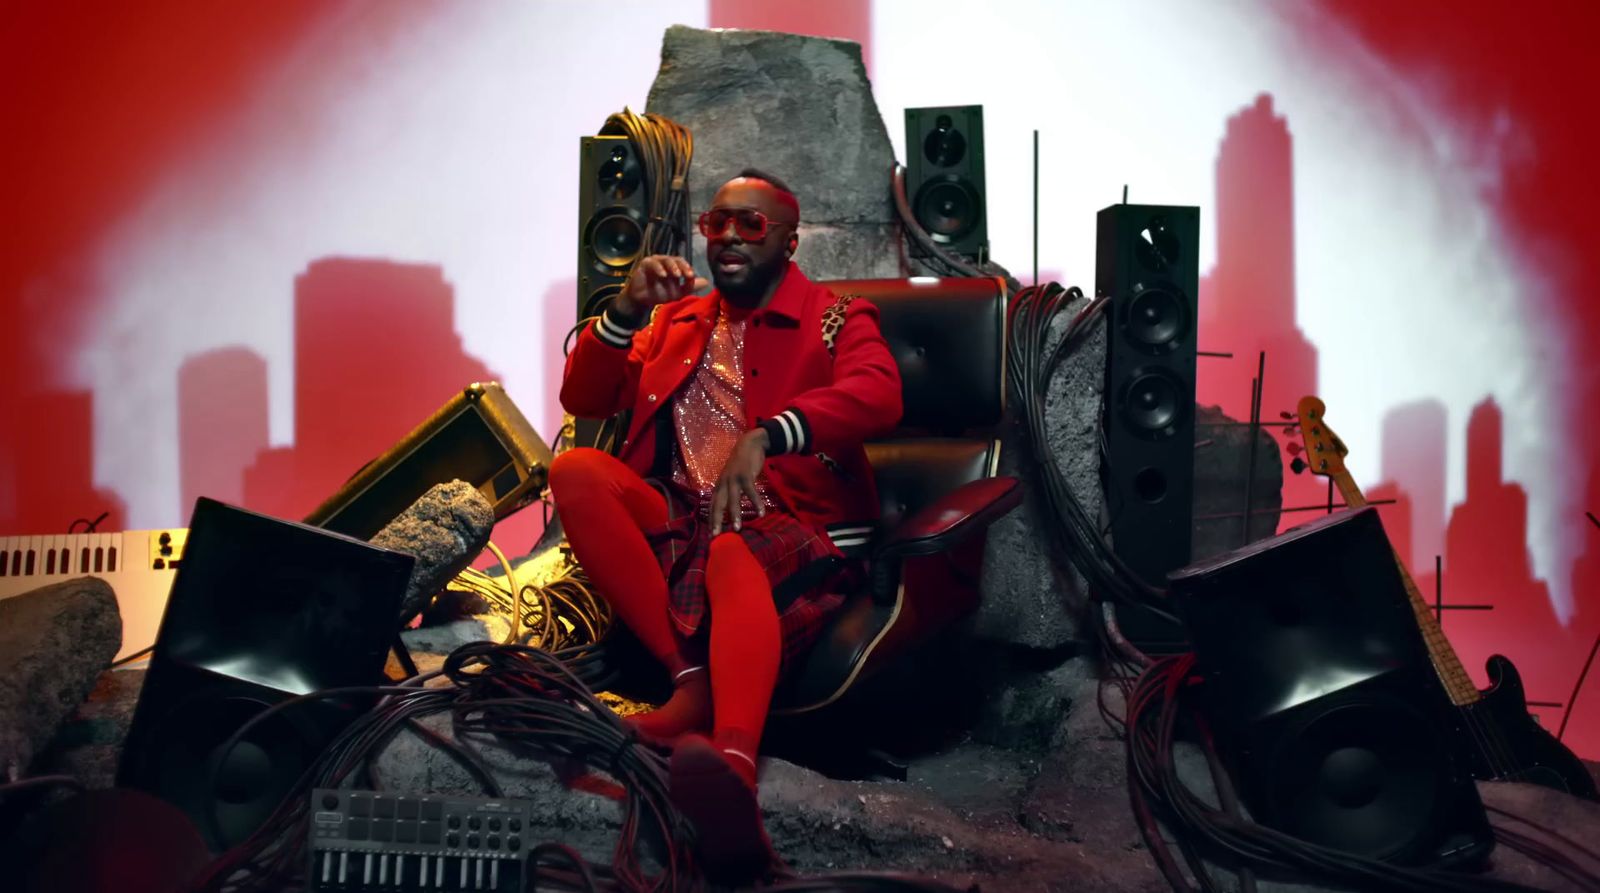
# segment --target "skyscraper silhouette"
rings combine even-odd
[[[302,517],[320,504],[366,463],[391,446],[467,384],[496,378],[480,361],[466,354],[455,328],[453,292],[438,266],[375,260],[332,258],[315,261],[295,280],[294,365],[294,447],[264,450],[246,476],[245,495],[248,506],[283,517]]]
[[[1199,337],[1202,350],[1234,353],[1232,359],[1200,358],[1197,376],[1197,397],[1200,403],[1218,405],[1233,419],[1246,420],[1250,415],[1251,381],[1257,374],[1259,352],[1266,351],[1266,371],[1261,408],[1263,419],[1276,422],[1283,411],[1293,412],[1300,397],[1317,392],[1317,351],[1297,326],[1294,251],[1293,141],[1286,120],[1275,112],[1270,95],[1260,94],[1252,105],[1230,118],[1216,159],[1216,265],[1199,283]],[[1307,475],[1285,475],[1284,506],[1314,504],[1325,497],[1325,485]],[[1302,522],[1304,515],[1285,514],[1280,525],[1286,527]]]
[[[1411,549],[1401,552],[1415,570],[1432,569],[1436,555],[1443,555],[1446,504],[1447,454],[1447,413],[1442,401],[1428,399],[1393,407],[1385,414],[1382,424],[1381,467],[1383,480],[1397,483],[1409,496],[1411,504]]]
[[[179,453],[182,516],[186,518],[198,497],[203,496],[237,505],[245,503],[243,474],[259,452],[269,446],[267,361],[257,354],[244,347],[227,347],[192,356],[185,360],[178,371]]]
[[[1560,690],[1576,672],[1574,639],[1555,614],[1546,583],[1534,577],[1527,542],[1528,499],[1523,487],[1503,479],[1503,413],[1491,398],[1475,406],[1468,421],[1466,499],[1452,511],[1445,531],[1444,590],[1446,604],[1493,604],[1493,611],[1446,611],[1443,628],[1480,687],[1487,684],[1482,664],[1493,653],[1505,654],[1519,667],[1534,700],[1557,700],[1565,696]]]

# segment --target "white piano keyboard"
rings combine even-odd
[[[180,566],[187,529],[167,529],[103,533],[0,537],[0,599],[16,596],[50,584],[82,576],[102,577],[116,593],[122,620],[122,643],[118,658],[140,651],[153,645],[174,575],[173,570]]]

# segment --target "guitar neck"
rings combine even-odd
[[[1429,652],[1432,663],[1452,702],[1458,707],[1477,702],[1482,696],[1471,680],[1442,630],[1432,609],[1424,599],[1400,556],[1396,552],[1395,559],[1417,623]],[[1348,471],[1338,471],[1332,477],[1346,504],[1353,508],[1365,507],[1368,503]]]

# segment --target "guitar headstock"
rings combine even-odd
[[[1299,433],[1305,445],[1305,460],[1310,470],[1316,475],[1329,476],[1345,473],[1344,458],[1348,450],[1336,433],[1328,426],[1324,417],[1325,403],[1316,396],[1306,396],[1299,401],[1297,407]]]

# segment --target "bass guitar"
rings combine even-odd
[[[1395,558],[1417,623],[1435,669],[1460,718],[1459,730],[1476,745],[1469,751],[1471,775],[1476,779],[1526,782],[1551,788],[1600,802],[1594,779],[1580,760],[1529,713],[1520,675],[1510,660],[1496,653],[1485,663],[1490,686],[1482,692],[1476,688],[1398,554]],[[1349,450],[1325,421],[1325,403],[1313,395],[1300,399],[1297,409],[1299,430],[1304,446],[1306,464],[1313,473],[1330,478],[1348,506],[1358,509],[1368,503],[1343,462]]]

